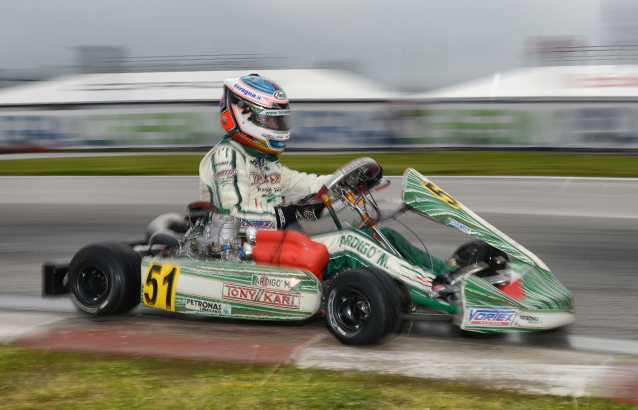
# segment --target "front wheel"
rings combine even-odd
[[[86,246],[78,251],[69,265],[69,278],[68,285],[72,300],[78,308],[85,312],[96,315],[105,315],[121,313],[131,309],[140,302],[140,274],[141,258],[137,253],[122,244],[114,243],[105,243]]]
[[[402,306],[397,287],[393,281],[387,274],[372,268],[358,268],[341,273],[331,282],[327,297],[326,309],[326,325],[333,335],[340,341],[345,344],[363,345],[380,343],[389,335],[398,331],[401,321]]]

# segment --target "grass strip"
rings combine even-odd
[[[411,167],[425,175],[504,175],[537,176],[584,176],[607,177],[638,177],[638,156],[579,154],[507,151],[499,152],[462,152],[385,153],[310,155],[285,154],[281,158],[281,162],[293,169],[311,173],[327,174],[355,158],[362,156],[370,156],[383,166],[386,175],[401,175],[406,167]],[[127,176],[144,175],[197,175],[201,155],[186,154],[167,155],[111,156],[0,160],[0,176],[99,175]]]
[[[268,367],[179,360],[167,360],[122,356],[58,353],[29,350],[0,345],[0,409],[31,409],[36,408],[59,409],[153,409],[164,408],[197,409],[275,408],[334,409],[390,409],[394,408],[437,409],[630,409],[630,405],[598,399],[517,394],[503,391],[492,391],[480,388],[412,378],[351,372],[347,373],[296,368],[292,366]]]

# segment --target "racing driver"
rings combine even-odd
[[[227,135],[205,155],[200,164],[200,199],[214,203],[219,212],[227,213],[242,219],[242,228],[250,225],[264,229],[284,229],[301,218],[312,220],[318,219],[325,205],[321,203],[299,204],[284,204],[282,197],[288,195],[301,197],[311,195],[319,191],[332,176],[305,173],[289,169],[279,162],[279,156],[285,149],[290,136],[290,122],[291,114],[288,98],[283,89],[270,79],[254,74],[225,80],[221,102],[220,122]],[[388,228],[381,228],[383,233],[404,258],[416,265],[429,270],[430,260],[434,265],[433,270],[438,275],[455,269],[415,247],[395,231]],[[326,269],[332,270],[351,263],[336,255],[337,250],[327,245],[332,261]],[[381,167],[371,184],[382,177]]]
[[[285,93],[275,82],[255,74],[225,80],[221,106],[220,122],[227,134],[218,145],[209,151],[200,163],[200,198],[215,204],[220,212],[228,213],[243,220],[243,226],[250,224],[258,228],[283,229],[296,221],[299,215],[305,215],[308,219],[317,218],[325,206],[322,202],[302,207],[295,204],[283,205],[282,195],[306,196],[320,190],[331,175],[320,176],[291,170],[280,163],[278,157],[284,150],[290,137],[290,111],[288,98]]]

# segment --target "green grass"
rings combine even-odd
[[[304,370],[291,367],[268,367],[174,360],[162,360],[136,357],[42,352],[4,346],[0,348],[0,409],[84,409],[244,409],[249,408],[340,409],[393,409],[397,408],[420,409],[630,409],[629,405],[599,399],[529,395],[491,391],[475,387],[463,386],[412,378],[356,373],[346,373],[317,370]]]
[[[0,176],[37,176],[60,175],[84,175],[88,176],[105,175],[125,176],[132,175],[197,175],[199,163],[204,154],[200,155],[151,155],[129,156],[85,157],[53,158],[6,160],[0,160]]]
[[[638,156],[579,154],[510,151],[504,152],[459,152],[383,153],[370,153],[365,155],[372,157],[383,166],[386,175],[401,175],[406,167],[412,167],[425,175],[497,175],[638,177]],[[199,163],[204,154],[199,155],[151,155],[129,156],[54,158],[11,160],[0,160],[0,176],[77,175],[197,175]],[[365,154],[304,155],[284,154],[280,161],[295,170],[324,174],[331,173],[346,162]]]

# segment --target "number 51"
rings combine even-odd
[[[179,274],[180,267],[178,266],[152,264],[149,267],[143,287],[144,304],[158,308],[174,311],[175,287],[174,285]]]

